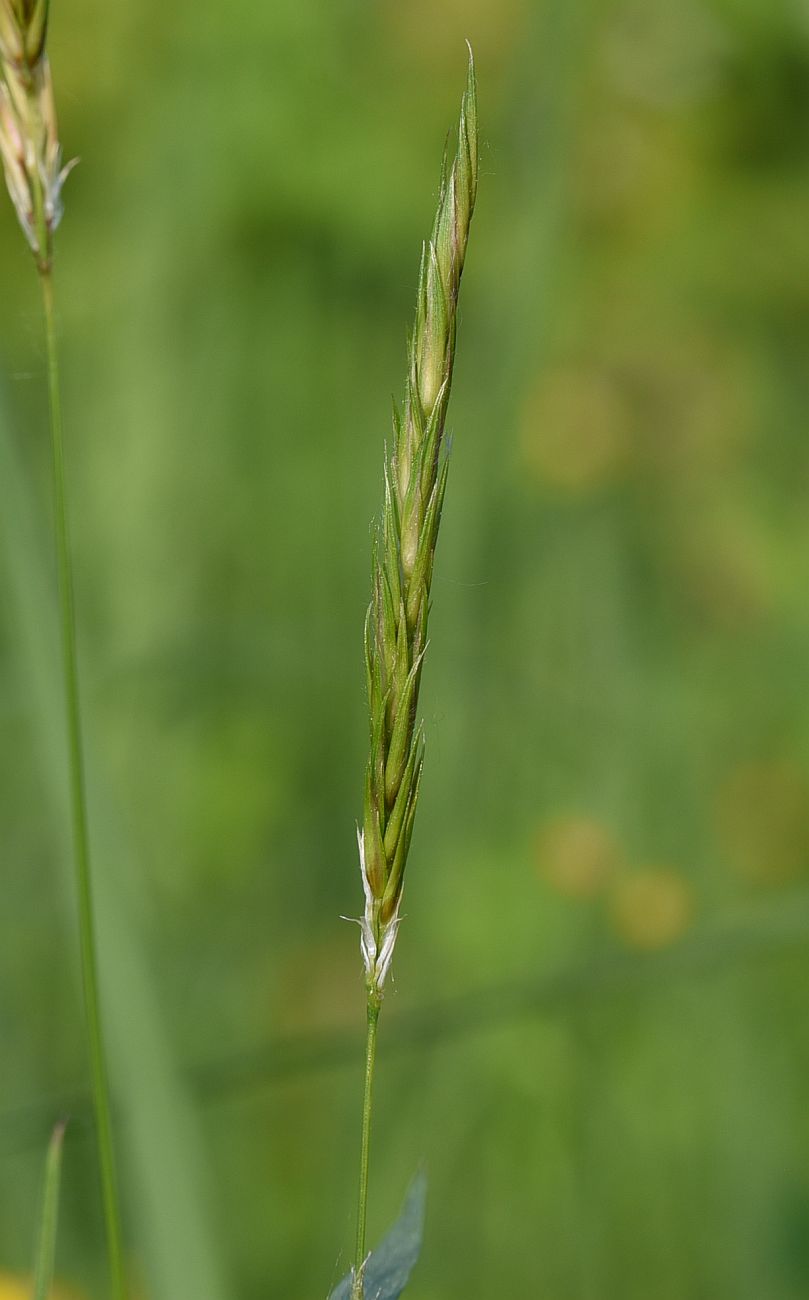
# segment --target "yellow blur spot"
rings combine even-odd
[[[31,1281],[27,1279],[20,1279],[0,1273],[0,1300],[30,1300],[31,1286]]]
[[[809,782],[800,768],[788,760],[738,764],[728,775],[717,792],[715,810],[717,831],[723,851],[731,865],[746,879],[758,884],[781,884],[792,880],[809,866]]]
[[[539,832],[536,848],[536,860],[540,876],[560,894],[577,899],[593,898],[603,888],[619,859],[619,853],[613,837],[605,827],[593,819],[581,816],[556,817]]]
[[[16,1276],[0,1272],[0,1300],[31,1300],[33,1282],[31,1278]],[[78,1293],[57,1284],[52,1289],[50,1294],[51,1300],[79,1300]]]
[[[687,880],[675,870],[664,867],[649,867],[624,876],[615,882],[609,901],[609,911],[612,924],[617,934],[628,946],[647,951],[662,949],[679,940],[690,925],[694,911],[693,891]]]
[[[543,377],[524,405],[520,423],[520,448],[523,461],[536,478],[551,487],[570,494],[580,495],[609,484],[622,475],[628,456],[628,417],[623,397],[616,383],[606,374],[595,369],[570,365],[558,367]]]

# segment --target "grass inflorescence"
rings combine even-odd
[[[455,356],[458,296],[478,182],[477,104],[474,65],[470,48],[466,90],[462,100],[454,156],[445,151],[436,213],[430,237],[422,247],[415,324],[409,341],[404,400],[400,411],[394,407],[392,439],[385,456],[383,511],[373,539],[372,596],[365,623],[365,653],[370,721],[370,751],[366,770],[363,821],[358,837],[365,907],[361,923],[361,949],[367,983],[367,1040],[356,1245],[351,1300],[363,1299],[372,1094],[378,1021],[385,980],[391,963],[399,923],[404,875],[416,813],[424,761],[424,731],[417,719],[421,674],[426,649],[433,565],[449,469],[444,434]]]
[[[415,324],[408,346],[408,368],[403,406],[393,413],[393,436],[385,458],[383,512],[374,540],[371,601],[365,624],[365,652],[370,720],[370,753],[366,771],[363,822],[359,843],[366,907],[362,925],[362,951],[370,992],[380,997],[395,943],[406,861],[415,819],[424,759],[424,734],[417,717],[421,671],[426,650],[432,573],[449,466],[443,443],[455,354],[458,294],[477,189],[478,170],[477,113],[474,65],[470,54],[467,84],[461,107],[455,155],[450,165],[445,157],[433,230],[422,250]]]

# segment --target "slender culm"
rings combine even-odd
[[[110,1097],[101,1018],[77,661],[72,565],[70,551],[53,276],[53,236],[62,214],[62,185],[71,165],[62,167],[50,70],[46,52],[49,0],[0,0],[0,150],[8,189],[39,274],[44,314],[52,449],[53,495],[73,846],[78,904],[80,955],[98,1145],[101,1184],[113,1300],[125,1300],[126,1288],[119,1202],[113,1144]]]
[[[448,460],[443,443],[455,354],[458,295],[477,188],[478,171],[477,108],[474,66],[470,49],[467,84],[461,106],[456,148],[445,153],[436,215],[430,237],[422,249],[415,323],[408,347],[408,366],[402,408],[394,408],[392,437],[385,456],[382,518],[375,532],[372,563],[372,594],[365,625],[365,652],[370,722],[370,751],[366,774],[362,825],[358,838],[365,907],[361,923],[361,949],[366,974],[368,1022],[356,1248],[351,1300],[363,1300],[371,1105],[377,1026],[385,979],[390,966],[398,927],[405,867],[414,824],[423,767],[424,734],[417,720],[420,679],[426,649],[432,572],[448,472]]]

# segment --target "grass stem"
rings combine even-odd
[[[377,1030],[381,1002],[373,992],[369,992],[367,1010],[366,1058],[362,1126],[356,1245],[351,1300],[364,1300],[364,1269],[366,1257],[366,1235],[369,1162],[373,1085],[375,1062]]]
[[[127,1300],[121,1222],[112,1133],[110,1093],[101,1021],[94,912],[90,867],[90,852],[78,680],[72,567],[70,554],[59,370],[52,271],[48,262],[39,266],[45,325],[52,453],[54,515],[67,735],[71,817],[78,903],[80,955],[105,1225],[113,1300]]]

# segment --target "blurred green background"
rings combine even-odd
[[[143,1300],[324,1297],[348,1266],[353,1235],[363,1011],[357,933],[338,918],[361,908],[354,834],[367,743],[361,634],[391,392],[400,395],[420,243],[431,222],[441,148],[463,90],[466,36],[477,52],[483,150],[479,200],[465,276],[451,428],[453,463],[435,583],[431,649],[424,688],[428,762],[394,973],[381,1033],[369,1235],[382,1234],[420,1161],[431,1178],[427,1233],[412,1300],[522,1296],[553,1300],[794,1300],[809,1294],[809,725],[805,675],[809,654],[809,8],[800,0],[351,0],[62,2],[54,4],[51,50],[65,151],[79,157],[58,242],[58,282],[102,955],[133,1276]],[[52,1120],[70,1111],[58,1272],[72,1295],[106,1292],[66,843],[42,341],[34,275],[6,201],[0,213],[0,808],[4,889],[0,920],[0,1260],[9,1296],[30,1262],[45,1140]]]

